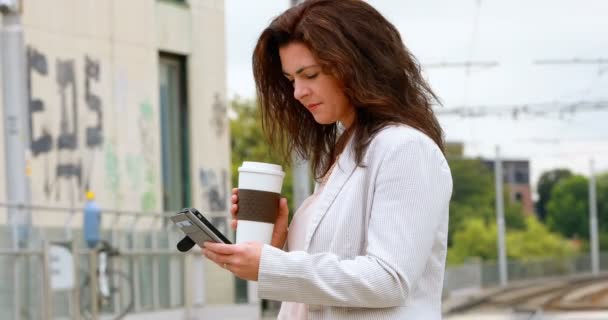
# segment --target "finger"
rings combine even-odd
[[[234,193],[231,197],[231,202],[234,204],[238,203],[238,196],[235,194]]]
[[[238,210],[238,205],[236,204],[232,204],[234,205],[231,205],[230,211],[233,218],[237,218],[236,217]]]
[[[289,211],[288,205],[287,203],[287,199],[285,198],[281,198],[280,203],[279,210],[279,214],[282,215],[288,215]]]
[[[232,190],[232,194],[235,195],[239,196],[238,195],[238,188],[233,188]]]
[[[207,249],[203,249],[203,254],[210,260],[219,265],[223,267],[224,264],[229,264],[231,255],[222,255]]]
[[[231,228],[234,230],[236,230],[238,221],[237,219],[233,219],[231,222]]]
[[[278,248],[283,247],[287,234],[288,223],[289,209],[287,205],[287,198],[281,198],[279,204],[279,211],[273,230],[271,245]]]
[[[205,242],[204,244],[204,248],[209,250],[215,253],[223,255],[231,255],[239,252],[240,250],[239,246],[238,245],[230,244],[216,243],[210,242]]]

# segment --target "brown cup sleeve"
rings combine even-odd
[[[271,192],[246,189],[238,189],[238,207],[237,220],[243,220],[261,222],[270,223],[274,224],[276,220],[278,213],[280,194]]]

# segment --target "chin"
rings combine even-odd
[[[320,124],[323,125],[327,125],[332,124],[336,122],[335,120],[319,118],[318,117],[314,117],[315,121]]]

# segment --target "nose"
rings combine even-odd
[[[300,82],[296,79],[294,82],[294,98],[301,101],[303,98],[310,94],[310,88],[302,83],[303,82]]]

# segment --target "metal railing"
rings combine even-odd
[[[547,258],[531,259],[523,261],[509,261],[507,265],[509,283],[558,277],[564,277],[592,273],[591,259],[589,254],[578,254],[576,255],[560,258]],[[500,285],[498,266],[497,262],[491,262],[474,261],[457,266],[448,266],[446,270],[444,285],[444,296],[448,296],[451,292],[455,292],[461,290],[479,290],[483,288],[495,287]],[[600,271],[608,271],[608,252],[602,252],[600,255]]]
[[[96,256],[91,250],[79,249],[85,247],[78,219],[84,209],[33,205],[28,206],[17,204],[0,203],[0,208],[13,208],[30,211],[33,223],[27,247],[15,247],[11,241],[14,230],[7,225],[0,224],[0,245],[0,275],[0,314],[2,319],[54,319],[58,317],[80,319],[82,314],[80,298],[85,294],[80,290],[85,276],[91,279],[89,298],[94,301],[99,289],[95,288],[97,268]],[[196,290],[205,290],[192,285],[194,274],[191,266],[198,258],[206,264],[197,247],[187,255],[175,250],[175,244],[184,235],[167,219],[171,212],[144,212],[102,209],[103,237],[111,246],[120,249],[121,257],[115,261],[117,270],[129,276],[133,282],[133,312],[150,311],[177,308],[184,308],[188,314],[191,308],[201,306],[201,302],[193,299]],[[72,248],[74,272],[76,276],[74,288],[54,291],[51,285],[52,274],[49,258],[49,247],[59,242]],[[234,303],[234,277],[207,277],[209,281],[223,282],[216,285],[227,288],[226,303]],[[114,310],[95,310],[92,302],[94,316],[100,311],[106,314],[118,314],[118,303],[114,303]],[[51,225],[42,222],[44,214],[53,216]],[[205,270],[197,271],[204,274]]]
[[[86,275],[91,279],[95,279],[97,266],[95,257],[90,250],[78,249],[85,247],[78,218],[85,208],[0,203],[0,210],[10,208],[30,211],[33,223],[29,242],[26,248],[15,247],[11,242],[14,230],[7,225],[0,224],[0,319],[53,319],[57,316],[79,319],[81,314],[80,305],[82,276]],[[162,310],[181,307],[187,310],[200,306],[200,302],[195,301],[191,266],[196,259],[204,260],[196,249],[189,254],[178,253],[174,246],[183,235],[168,219],[172,212],[144,212],[121,210],[101,209],[103,218],[103,236],[112,246],[120,249],[122,258],[118,262],[118,270],[127,274],[133,282],[133,312]],[[510,282],[591,273],[591,263],[588,253],[559,259],[541,259],[525,261],[511,261],[508,265],[508,278]],[[444,296],[459,290],[476,290],[499,285],[498,267],[495,262],[477,262],[456,266],[449,266],[446,271],[444,285]],[[73,267],[78,277],[72,290],[53,291],[50,284],[52,276],[49,272],[49,246],[58,242],[69,243],[74,255]],[[215,287],[228,288],[226,303],[244,302],[234,290],[235,281],[233,277],[218,280],[207,275],[206,279],[217,282]],[[600,255],[600,270],[608,270],[608,252]],[[53,226],[40,222],[42,217],[49,214],[53,216]],[[89,287],[92,302],[98,289]]]

